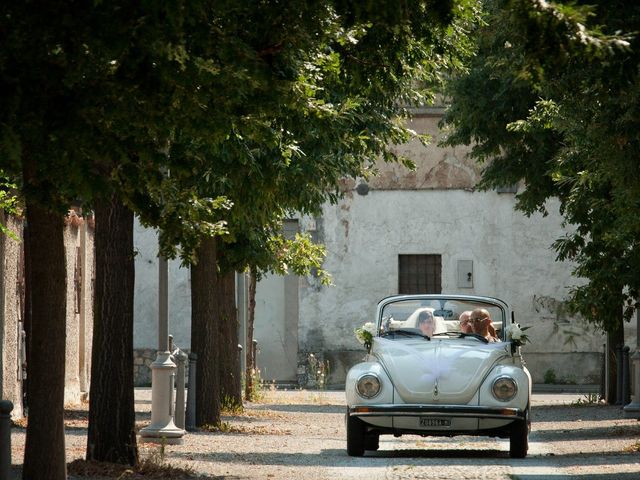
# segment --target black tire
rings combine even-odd
[[[529,426],[527,420],[523,420],[514,422],[510,434],[510,449],[509,453],[511,458],[525,458],[528,451],[528,446]]]
[[[356,417],[351,416],[347,413],[346,421],[347,437],[347,452],[349,456],[363,456],[365,449],[365,441],[366,427],[363,421]]]
[[[370,433],[365,435],[364,445],[365,449],[365,450],[376,451],[379,449],[379,433]]]

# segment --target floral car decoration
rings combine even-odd
[[[355,329],[355,333],[356,337],[360,343],[364,345],[368,352],[370,351],[375,333],[376,333],[376,328],[375,324],[371,322],[367,322],[362,326]]]
[[[378,450],[380,435],[389,434],[396,436],[407,434],[430,436],[476,435],[510,438],[510,457],[521,458],[527,455],[530,426],[531,377],[522,360],[520,346],[529,341],[524,331],[529,327],[519,327],[506,303],[496,298],[456,295],[399,295],[386,298],[378,303],[376,321],[356,329],[356,336],[367,348],[368,354],[364,361],[352,367],[347,374],[346,385],[347,410],[346,415],[348,455],[361,456],[368,450]]]

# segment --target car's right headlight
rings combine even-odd
[[[494,380],[492,387],[492,392],[495,398],[501,401],[509,401],[513,399],[516,395],[518,391],[517,385],[516,381],[512,378],[508,376],[501,376]]]
[[[364,398],[369,399],[373,398],[378,395],[381,389],[381,383],[378,377],[375,374],[370,373],[360,376],[356,383],[356,389],[359,395]]]

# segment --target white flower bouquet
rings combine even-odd
[[[529,338],[524,332],[530,328],[529,326],[525,327],[521,327],[518,323],[513,323],[507,327],[507,338],[513,342],[516,346],[520,346],[530,342]]]
[[[357,339],[360,343],[364,345],[369,352],[373,341],[373,337],[375,333],[376,326],[372,322],[368,322],[363,325],[355,329],[354,332]]]

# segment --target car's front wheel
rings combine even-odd
[[[363,456],[365,449],[365,443],[366,427],[363,421],[354,416],[350,416],[348,412],[346,418],[347,440],[347,452],[349,456]]]
[[[515,421],[510,432],[510,458],[525,458],[528,451],[529,424],[526,418],[521,421]]]
[[[365,450],[376,451],[379,449],[379,433],[369,433],[365,435]]]

